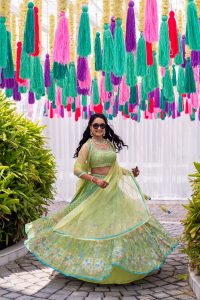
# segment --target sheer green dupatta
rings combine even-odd
[[[85,240],[100,240],[111,239],[129,232],[135,229],[148,221],[150,218],[149,212],[144,200],[143,195],[136,181],[130,172],[123,172],[123,170],[115,161],[108,174],[104,178],[109,184],[106,189],[102,189],[96,186],[94,183],[82,180],[79,183],[79,187],[75,197],[81,197],[81,194],[86,195],[86,199],[82,202],[68,214],[57,223],[53,230],[58,233],[75,238]],[[86,157],[84,154],[75,167],[76,171],[78,165],[79,173],[85,167],[85,170],[90,168],[88,163],[90,152],[89,148],[85,148],[89,151]],[[81,163],[87,164],[84,166]]]

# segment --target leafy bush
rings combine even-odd
[[[17,114],[14,106],[0,93],[0,250],[15,243],[23,238],[25,234],[24,229],[24,225],[40,217],[46,211],[46,207],[53,199],[54,194],[55,172],[55,159],[48,148],[47,150],[45,138],[42,134],[44,128],[28,120],[22,115]]]
[[[186,243],[186,245],[184,251],[188,254],[191,267],[199,274],[200,274],[200,163],[194,163],[194,165],[197,171],[197,173],[189,175],[193,193],[192,195],[192,199],[190,200],[188,205],[184,205],[184,206],[187,210],[187,214],[185,219],[181,222],[184,224],[184,239]]]

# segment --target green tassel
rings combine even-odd
[[[49,101],[53,101],[54,103],[55,99],[55,94],[56,96],[55,88],[55,84],[53,76],[53,74],[51,71],[50,76],[50,80],[51,84],[49,88],[48,86],[48,99]]]
[[[6,68],[7,62],[8,47],[7,36],[6,28],[5,24],[6,18],[4,17],[0,17],[0,68]]]
[[[65,87],[65,83],[66,77],[61,79],[56,80],[56,85],[61,88],[64,88]]]
[[[54,79],[61,80],[59,79],[64,79],[66,74],[67,69],[67,65],[63,65],[59,63],[55,62],[53,64],[53,73]]]
[[[102,53],[101,46],[100,33],[98,32],[96,32],[95,43],[94,49],[95,53],[95,70],[98,71],[102,70]]]
[[[135,73],[134,58],[133,52],[129,52],[128,54],[127,52],[127,57],[126,62],[127,60],[126,69],[126,81],[127,85],[131,87],[136,86],[137,82],[137,78]]]
[[[124,106],[124,113],[125,115],[129,115],[128,102],[126,102]]]
[[[6,97],[9,98],[13,96],[13,89],[7,89],[6,87],[5,91]]]
[[[144,101],[143,106],[144,108],[144,102],[146,104],[146,101],[148,97],[146,89],[146,77],[144,77],[142,78],[141,89],[141,99],[143,103]],[[144,111],[146,109],[146,105],[145,108]]]
[[[175,56],[174,61],[174,62],[176,65],[180,65],[183,64],[184,60],[183,59],[182,42],[180,33],[178,33],[178,37],[179,53]]]
[[[167,67],[169,65],[170,59],[170,51],[169,40],[168,25],[167,20],[167,16],[162,16],[162,20],[160,28],[159,43],[159,48],[158,46],[159,53],[158,62],[159,60],[159,65],[163,67]]]
[[[169,101],[167,102],[173,102],[174,100],[174,94],[172,82],[170,74],[170,71],[168,67],[167,67],[165,71],[165,75],[163,79],[163,89],[165,98]]]
[[[26,93],[27,91],[27,90],[26,86],[19,86],[18,89],[19,92],[22,93]]]
[[[192,112],[190,116],[191,121],[195,121],[195,120],[196,114],[195,116],[196,111],[193,107],[192,109]]]
[[[105,75],[105,90],[108,92],[112,92],[113,90],[113,88],[111,80],[111,74],[106,72]]]
[[[177,82],[176,78],[176,74],[175,65],[173,65],[172,68],[173,68],[172,71],[172,80],[173,86],[176,86]]]
[[[148,82],[149,90],[152,91],[158,87],[159,87],[158,76],[158,69],[156,56],[156,52],[154,50],[153,55],[153,65],[148,67],[148,78],[147,76]]]
[[[25,26],[24,37],[23,43],[24,51],[29,54],[32,53],[34,53],[35,41],[34,23],[34,9],[33,11],[34,4],[31,2],[28,3],[28,8],[26,20]]]
[[[186,93],[185,86],[185,74],[184,69],[180,66],[179,65],[178,74],[177,89],[177,90],[180,95]]]
[[[163,111],[165,108],[165,103],[166,101],[164,95],[164,91],[165,90],[161,89],[160,98],[160,107]]]
[[[55,109],[56,108],[56,104],[55,100],[53,101],[52,102],[52,108]]]
[[[103,55],[102,68],[104,72],[108,72],[109,73],[113,71],[114,67],[114,44],[112,34],[110,30],[110,26],[107,24],[105,24],[104,27],[103,47]]]
[[[109,114],[108,119],[112,121],[113,120],[113,116],[111,114],[110,116]]]
[[[189,45],[190,49],[192,50],[196,50],[196,51],[200,50],[200,32],[198,16],[197,12],[196,5],[193,0],[188,0],[187,13],[186,33],[186,44]]]
[[[38,57],[33,57],[32,60],[31,76],[30,83],[30,90],[34,92],[38,95],[38,97],[44,96],[45,94],[44,79],[42,66],[40,62],[40,58]]]
[[[82,101],[81,102],[82,106],[85,106],[86,108],[87,104],[87,95],[82,95]]]
[[[146,43],[143,36],[143,33],[140,33],[140,37],[138,41],[137,47],[136,58],[136,75],[139,76],[145,76],[145,75],[147,71],[147,66],[146,49]]]
[[[81,14],[79,30],[78,35],[78,52],[79,56],[83,57],[87,57],[90,53],[91,55],[91,43],[90,30],[90,26],[88,12],[88,8],[87,6],[83,6],[82,9],[82,14]]]
[[[75,112],[76,111],[76,107],[75,98],[71,105],[72,112]]]
[[[22,47],[21,57],[20,62],[20,78],[23,79],[30,79],[31,75],[31,56],[25,52],[24,47]]]
[[[67,98],[65,92],[65,88],[62,88],[62,104],[66,109],[67,103]]]
[[[12,52],[11,41],[11,33],[9,32],[7,32],[7,52],[8,50],[7,55],[8,53],[7,58],[7,64],[5,69],[4,70],[4,74],[5,78],[13,78],[14,76],[14,68]]]
[[[140,123],[141,119],[141,111],[139,105],[138,107],[138,111],[137,118],[137,122]]]
[[[119,77],[122,77],[125,71],[125,58],[126,60],[125,52],[125,48],[123,32],[121,25],[122,25],[122,21],[121,19],[117,19],[116,24],[114,39],[114,74]]]
[[[182,98],[182,97],[179,93],[178,102],[178,112],[182,113],[181,112],[183,111]]]
[[[65,97],[69,97],[69,73],[67,72],[64,80],[64,84],[63,88],[65,95]]]
[[[95,77],[94,80],[92,82],[92,97],[93,103],[94,105],[98,105],[100,102],[99,92],[97,80]]]
[[[40,100],[41,99],[41,95],[36,92],[35,95],[36,100]]]
[[[108,101],[104,103],[104,109],[107,110],[110,108],[110,101]],[[123,109],[122,110],[123,112]]]
[[[137,88],[138,87],[134,86],[130,88],[130,96],[129,103],[132,104],[136,104],[137,100]]]
[[[186,66],[185,71],[185,89],[186,93],[195,93],[196,91],[196,85],[194,75],[193,69],[190,62],[190,58],[187,58]]]
[[[77,97],[77,86],[76,71],[74,62],[71,62],[69,66],[69,96],[74,98]]]
[[[87,120],[88,116],[88,114],[86,110],[84,113],[84,119]]]
[[[124,109],[124,106],[123,105],[119,105],[119,110],[121,113]]]
[[[148,74],[147,74],[143,77],[144,79],[144,84],[143,82],[145,91],[147,94],[151,91],[150,89],[148,79]]]

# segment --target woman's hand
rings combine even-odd
[[[108,186],[108,183],[104,180],[97,178],[93,179],[93,180],[95,183],[96,184],[100,187],[104,189],[105,188]]]
[[[138,176],[140,172],[137,166],[136,167],[132,169],[132,173],[134,177],[137,177]]]

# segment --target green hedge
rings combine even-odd
[[[192,194],[192,199],[190,200],[188,205],[184,205],[187,211],[187,213],[186,217],[182,222],[184,225],[184,235],[185,245],[184,252],[188,253],[189,258],[189,262],[192,268],[199,274],[200,274],[200,163],[194,163],[194,165],[197,171],[197,173],[189,175],[193,193]]]
[[[16,110],[12,102],[8,100],[0,92],[0,250],[15,243],[25,236],[24,227],[25,224],[34,220],[43,215],[47,207],[54,197],[54,186],[56,174],[54,157],[51,152],[47,147],[43,131],[44,127],[35,124],[28,120],[22,115],[17,114]]]

